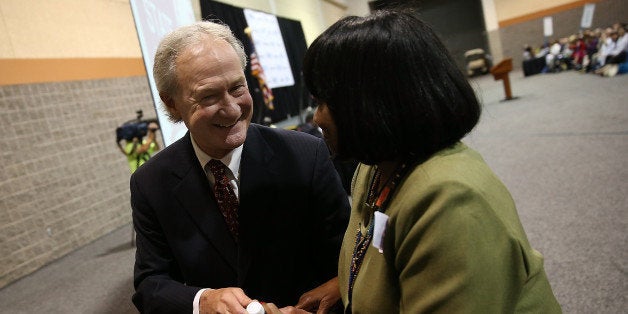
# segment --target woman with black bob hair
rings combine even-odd
[[[305,81],[316,101],[325,103],[334,117],[339,128],[337,157],[341,159],[353,158],[367,164],[373,164],[412,152],[418,157],[426,157],[457,142],[475,126],[480,116],[480,107],[473,90],[462,73],[455,64],[444,46],[429,27],[414,15],[389,12],[379,12],[368,18],[347,17],[333,25],[312,44],[305,57],[304,66]]]
[[[432,29],[411,9],[378,10],[366,17],[346,17],[335,23],[314,41],[304,57],[304,74],[307,87],[318,104],[314,120],[321,128],[332,155],[338,159],[354,159],[359,161],[352,183],[352,212],[339,259],[339,286],[346,313],[459,313],[561,313],[544,270],[542,255],[531,247],[519,219],[514,202],[507,189],[490,169],[479,154],[460,141],[474,127],[480,118],[480,106],[472,88]]]

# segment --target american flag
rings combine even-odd
[[[246,27],[245,32],[249,38],[251,43],[252,51],[250,55],[251,72],[252,76],[256,78],[263,95],[263,99],[266,106],[269,110],[273,110],[274,108],[273,100],[274,98],[271,88],[266,84],[266,79],[263,68],[256,53],[254,44],[252,38],[250,27]]]

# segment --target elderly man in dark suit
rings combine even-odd
[[[133,174],[130,183],[134,226],[137,233],[137,246],[134,282],[136,291],[132,300],[141,312],[174,313],[242,313],[253,299],[274,303],[280,306],[297,306],[289,311],[327,310],[338,303],[337,262],[340,245],[348,220],[348,198],[329,158],[328,150],[322,140],[299,132],[268,128],[250,123],[253,103],[244,74],[246,57],[241,44],[226,26],[211,22],[200,22],[174,31],[162,40],[155,56],[154,75],[160,95],[171,120],[184,122],[190,132],[152,158]]]

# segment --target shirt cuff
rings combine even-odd
[[[193,314],[199,314],[200,312],[200,298],[202,294],[205,290],[212,290],[208,288],[204,288],[206,289],[202,289],[197,292],[193,301]]]

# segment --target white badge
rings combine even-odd
[[[385,214],[376,210],[374,213],[374,223],[373,238],[372,243],[374,247],[378,249],[380,253],[383,253],[383,238],[385,234],[386,225],[389,217]]]

